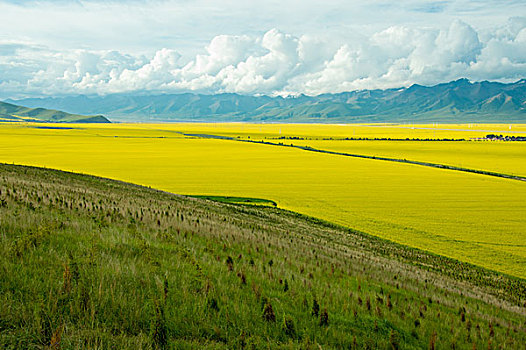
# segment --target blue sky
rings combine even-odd
[[[396,2],[379,0],[359,1],[320,1],[300,0],[270,1],[232,0],[214,1],[204,0],[68,1],[58,0],[22,1],[0,0],[0,98],[73,94],[104,94],[118,92],[235,92],[249,94],[314,94],[368,88],[387,88],[409,85],[413,83],[432,84],[463,77],[475,80],[515,81],[526,76],[526,7],[523,1],[475,1],[471,0],[433,1],[400,0]]]

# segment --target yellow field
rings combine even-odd
[[[304,145],[319,149],[348,153],[400,159],[405,159],[449,165],[479,170],[483,170],[514,175],[526,176],[526,142],[480,141],[469,141],[439,142],[417,141],[406,142],[396,141],[327,141],[309,140],[301,141],[293,140],[292,143],[296,145]]]
[[[60,127],[71,126],[76,129],[38,129],[32,124],[0,124],[0,162],[43,166],[103,176],[128,181],[182,194],[225,195],[272,199],[281,207],[321,218],[399,242],[522,277],[526,276],[526,183],[518,181],[411,165],[309,152],[298,149],[232,141],[183,137],[178,131],[199,134],[218,134],[256,138],[272,137],[286,132],[293,136],[317,138],[330,137],[354,137],[347,132],[355,128],[355,133],[376,132],[370,135],[405,134],[415,131],[425,133],[434,131],[427,129],[404,129],[395,127],[216,124],[178,124],[160,125],[138,124],[88,125],[56,125]],[[515,158],[524,163],[524,152],[520,152],[522,143],[486,142],[461,142],[449,159],[458,162],[459,153],[474,147],[471,158],[484,154],[484,147],[496,147],[487,152],[496,158],[506,158],[499,167],[520,173],[523,165],[515,167]],[[327,143],[324,147],[340,147],[348,144],[368,152],[367,146],[375,145],[374,152],[413,155],[411,145],[416,144],[423,148],[428,143],[394,142],[394,150],[383,144],[352,143],[348,141],[314,141]],[[447,159],[448,154],[451,143],[433,142],[431,152],[413,151],[437,159]],[[463,131],[468,126],[454,126],[454,130],[434,130],[445,133],[456,133],[464,138],[481,132]],[[512,130],[526,132],[525,126],[513,125]],[[507,126],[483,126],[504,130]]]
[[[372,156],[414,160],[502,173],[512,175],[526,176],[526,142],[476,141],[443,141],[439,142],[415,141],[410,142],[371,140],[364,141],[352,140],[345,140],[345,138],[382,138],[403,139],[407,138],[434,139],[468,139],[482,138],[489,133],[516,136],[526,136],[526,125],[492,124],[444,125],[384,125],[380,124],[366,125],[335,125],[275,124],[232,124],[183,124],[178,127],[186,133],[198,133],[218,135],[247,139],[312,147],[318,149]]]
[[[437,124],[428,125],[412,124],[401,125],[387,124],[346,124],[338,125],[316,124],[257,124],[235,123],[215,123],[203,124],[197,123],[193,124],[182,124],[170,126],[190,133],[197,132],[245,138],[249,136],[253,139],[284,137],[300,137],[312,139],[335,138],[390,138],[395,139],[416,138],[427,139],[425,138],[440,139],[446,138],[453,139],[464,139],[479,138],[491,133],[507,135],[526,136],[526,124],[449,124],[445,125]]]

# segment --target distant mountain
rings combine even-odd
[[[64,110],[72,113],[91,114],[101,113],[118,120],[141,121],[225,121],[346,123],[347,122],[526,122],[526,80],[521,80],[515,83],[507,84],[486,81],[472,83],[466,79],[459,80],[428,87],[419,85],[413,85],[407,88],[383,90],[366,90],[314,96],[301,95],[296,97],[247,96],[235,94],[221,94],[213,95],[191,94],[133,95],[119,94],[103,96],[83,96],[19,100],[15,102],[30,106],[40,106]]]
[[[18,122],[22,121],[31,122],[65,122],[88,123],[108,123],[111,122],[102,115],[90,116],[72,114],[56,110],[40,108],[30,108],[3,102],[0,102],[0,122]]]

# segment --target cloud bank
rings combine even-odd
[[[313,95],[363,89],[381,89],[408,86],[415,83],[429,85],[465,77],[474,81],[485,80],[514,81],[526,77],[526,18],[513,18],[490,30],[478,31],[464,21],[454,20],[440,29],[395,25],[362,37],[343,38],[324,35],[307,35],[297,36],[274,28],[260,35],[219,35],[214,37],[200,53],[189,59],[183,59],[182,54],[173,48],[163,48],[148,56],[113,51],[80,49],[56,50],[47,46],[19,41],[0,41],[0,98],[15,97],[80,94],[104,94],[128,92],[156,92],[175,93],[182,92],[287,95],[303,93]]]

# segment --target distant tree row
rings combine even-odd
[[[524,136],[506,136],[493,134],[489,134],[484,137],[488,140],[493,140],[512,141],[526,141],[526,137]]]

